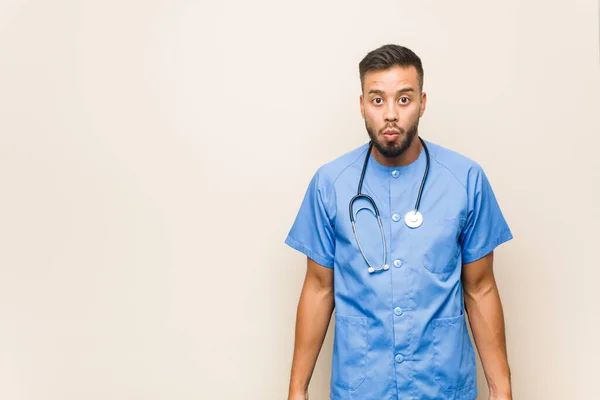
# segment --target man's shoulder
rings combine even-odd
[[[362,161],[364,158],[368,149],[368,142],[343,153],[339,156],[324,163],[317,169],[316,174],[318,177],[320,182],[325,185],[331,187],[342,174],[352,168],[358,168],[362,167]]]
[[[446,170],[458,180],[462,185],[466,187],[470,175],[474,174],[478,174],[483,171],[481,165],[473,159],[457,151],[441,145],[425,140],[426,143],[430,152],[432,162],[434,162]]]

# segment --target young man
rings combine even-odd
[[[359,106],[371,141],[318,168],[309,185],[298,214],[285,242],[307,256],[307,272],[298,307],[294,352],[288,400],[308,400],[307,388],[335,305],[335,328],[330,396],[333,400],[450,399],[474,400],[478,395],[475,354],[468,333],[464,311],[468,313],[473,336],[484,367],[491,399],[511,399],[510,371],[507,359],[502,308],[493,273],[493,249],[513,238],[485,174],[477,163],[457,153],[419,138],[418,124],[425,111],[427,97],[423,90],[423,70],[420,58],[408,48],[395,45],[385,45],[368,53],[359,65],[362,93]]]

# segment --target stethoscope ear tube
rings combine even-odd
[[[361,198],[365,199],[365,200],[369,201],[373,208],[374,213],[377,218],[381,218],[380,217],[379,211],[376,205],[374,200],[369,196],[365,194],[356,194],[351,200],[349,204],[349,209],[350,219],[354,224],[355,218],[353,210],[353,205],[355,201]]]
[[[426,166],[418,194],[414,212],[416,214],[420,214],[418,211],[425,183],[428,175],[430,164],[430,157],[428,149],[426,145],[423,140],[424,139],[419,138],[422,143],[424,149],[426,154]]]
[[[382,221],[377,211],[377,218],[380,229],[383,246],[383,263],[382,267],[376,269],[369,261],[366,256],[359,241],[353,216],[352,209],[352,201],[351,203],[351,213],[352,219],[351,223],[356,242],[361,253],[364,259],[369,266],[368,271],[369,273],[373,273],[377,271],[385,270],[389,269],[389,265],[387,263],[387,251],[385,238]],[[358,195],[353,198],[354,200],[360,196]]]
[[[384,231],[378,208],[374,200],[369,196],[365,194],[361,194],[361,191],[370,153],[371,153],[373,142],[371,141],[368,148],[367,155],[364,162],[358,187],[357,194],[350,200],[349,209],[350,218],[355,239],[361,253],[365,261],[369,265],[368,272],[373,273],[377,271],[385,270],[389,269],[389,265],[387,263],[387,251]],[[359,241],[355,224],[355,218],[353,210],[353,206],[355,201],[361,198],[367,200],[372,206],[380,228],[381,237],[383,245],[383,263],[382,267],[376,269],[369,261],[366,256]]]

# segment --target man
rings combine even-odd
[[[286,240],[288,245],[307,255],[307,272],[298,307],[294,350],[288,400],[308,400],[307,388],[335,306],[335,328],[330,396],[333,400],[444,399],[475,399],[478,393],[474,349],[468,334],[464,310],[468,313],[473,336],[484,368],[491,399],[512,399],[510,373],[506,353],[503,312],[493,273],[493,249],[513,238],[484,171],[477,163],[457,153],[418,137],[418,124],[425,111],[427,97],[423,90],[423,70],[420,58],[410,49],[395,45],[385,45],[368,53],[359,65],[362,93],[359,106],[371,141],[320,167],[310,183],[298,214]]]

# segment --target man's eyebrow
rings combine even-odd
[[[414,89],[410,87],[409,87],[398,90],[396,93],[397,95],[409,92],[414,92]],[[384,95],[385,93],[384,91],[377,89],[372,89],[368,91],[368,94],[373,94]]]
[[[376,89],[370,89],[368,92],[368,94],[376,94],[383,95],[385,94],[384,91]]]

